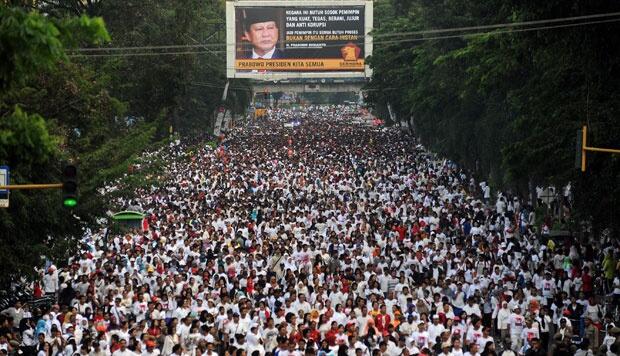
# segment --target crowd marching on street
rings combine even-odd
[[[218,147],[196,146],[178,141],[144,156],[166,160],[166,174],[156,186],[138,188],[134,197],[116,200],[119,208],[139,209],[146,215],[145,228],[116,234],[102,229],[85,235],[78,254],[66,263],[51,264],[42,270],[34,291],[52,296],[57,302],[45,310],[18,303],[0,314],[0,353],[44,356],[101,355],[392,355],[620,355],[620,326],[616,324],[620,289],[620,249],[615,239],[552,239],[528,198],[493,192],[448,160],[436,157],[399,129],[366,125],[355,106],[310,106],[305,108],[269,110],[267,117],[244,127],[232,129]]]

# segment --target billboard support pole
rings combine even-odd
[[[222,123],[224,119],[227,110],[224,105],[227,98],[230,81],[228,79],[227,81],[222,94],[221,103],[220,107],[216,115],[215,123],[213,133],[215,136],[219,136],[221,133]]]
[[[226,101],[229,87],[230,82],[228,79],[227,82],[226,82],[222,96],[222,100],[221,98],[222,103]]]

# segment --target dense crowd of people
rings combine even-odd
[[[276,109],[257,124],[232,130],[216,149],[206,145],[196,148],[178,141],[146,157],[163,157],[168,163],[159,185],[140,188],[133,198],[116,202],[147,214],[143,228],[120,234],[98,231],[84,237],[82,250],[63,269],[51,264],[41,271],[40,289],[58,300],[49,310],[33,310],[19,303],[0,315],[0,354],[17,353],[32,355],[382,355],[617,355],[620,349],[620,329],[614,325],[620,289],[617,243],[611,239],[600,241],[555,240],[537,226],[532,202],[505,194],[493,194],[488,184],[480,184],[453,163],[432,154],[397,129],[375,127],[362,123],[354,106],[315,106],[302,109]]]

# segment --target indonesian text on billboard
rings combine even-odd
[[[364,63],[365,52],[364,43],[364,6],[314,6],[302,7],[235,7],[235,71],[256,73],[275,72],[363,72],[365,68]]]

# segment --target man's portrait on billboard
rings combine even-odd
[[[243,24],[243,35],[242,39],[248,41],[251,45],[241,53],[241,58],[250,59],[278,59],[285,58],[284,53],[277,45],[279,40],[280,33],[278,22],[278,12],[273,9],[267,8],[247,8],[242,12],[244,13]]]

